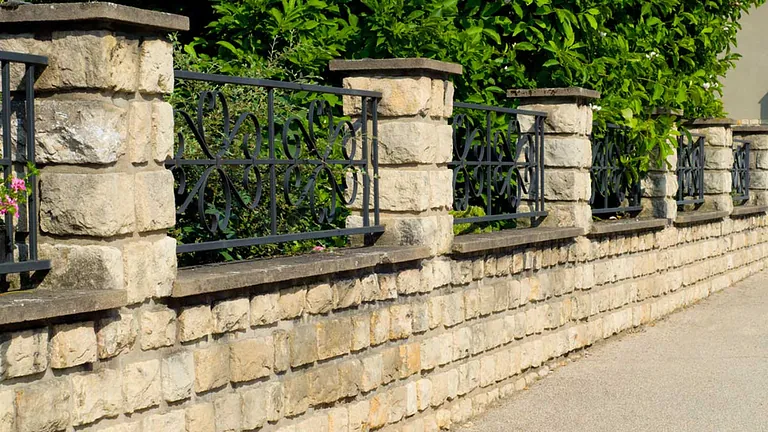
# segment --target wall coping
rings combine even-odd
[[[740,206],[736,206],[731,213],[731,217],[738,217],[749,216],[757,214],[764,213],[768,212],[768,206],[744,205]]]
[[[739,125],[737,126],[733,126],[732,129],[734,133],[748,134],[755,133],[760,134],[764,133],[768,133],[768,125]]]
[[[0,325],[14,324],[106,310],[119,308],[127,305],[127,295],[125,290],[48,290],[34,289],[36,290],[8,292],[0,295]]]
[[[16,27],[22,31],[27,32],[36,31],[28,25],[42,23],[53,24],[90,22],[108,26],[116,24],[146,30],[165,32],[172,31],[184,31],[189,30],[189,18],[184,16],[103,2],[85,3],[22,4],[11,6],[0,5],[0,23],[4,23],[3,32],[8,32],[7,25],[12,24],[27,24],[23,27]]]
[[[626,233],[641,231],[662,229],[668,227],[668,220],[663,218],[653,218],[651,219],[636,219],[626,220],[606,221],[596,222],[592,224],[592,228],[589,234],[591,236],[595,236]]]
[[[179,270],[171,296],[177,298],[237,289],[362,269],[382,265],[421,260],[432,256],[430,248],[425,246],[405,246],[383,247],[375,247],[341,249],[336,251],[297,256],[246,261],[186,268]]]
[[[337,72],[356,72],[368,75],[372,74],[377,75],[391,75],[401,72],[413,74],[415,72],[425,72],[434,74],[449,75],[461,75],[463,72],[463,68],[460,64],[446,62],[424,58],[395,58],[391,59],[371,59],[349,60],[331,60],[329,64],[330,71]]]
[[[510,248],[512,247],[554,241],[570,239],[586,234],[583,228],[573,227],[558,228],[541,227],[524,229],[500,231],[496,232],[458,236],[454,237],[453,248],[454,254],[467,254],[489,250]]]
[[[548,88],[526,89],[511,89],[507,90],[507,97],[512,98],[569,98],[592,99],[598,99],[602,96],[600,92],[580,87],[568,87],[566,88]]]
[[[652,111],[651,115],[654,116],[670,115],[674,116],[681,117],[684,115],[684,110],[680,109],[672,109],[658,108],[654,108]]]
[[[732,127],[736,123],[735,120],[728,118],[707,118],[703,119],[695,119],[684,124],[691,126],[698,126],[702,127],[711,126],[723,126]]]
[[[731,214],[727,211],[711,211],[709,212],[694,212],[683,214],[678,214],[678,215],[674,222],[675,225],[686,225],[705,222],[709,222],[724,219]]]

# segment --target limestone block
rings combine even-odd
[[[454,399],[457,395],[458,387],[458,369],[453,369],[449,371],[437,374],[431,379],[432,383],[432,394],[431,403],[432,407],[436,407],[442,405],[445,401]]]
[[[276,421],[280,419],[283,407],[282,388],[280,384],[275,382],[271,382],[262,385],[254,389],[242,393],[242,412],[243,428],[248,430],[262,427],[269,421]]]
[[[400,378],[401,360],[400,351],[398,347],[389,347],[381,352],[382,356],[382,383],[387,384]]]
[[[349,432],[349,416],[348,412],[346,408],[335,408],[328,411],[328,432]]]
[[[231,381],[236,382],[243,382],[253,380],[270,375],[274,365],[274,342],[271,336],[252,339],[247,339],[234,342],[230,345],[230,359]]]
[[[183,351],[172,355],[162,360],[162,388],[164,399],[168,402],[176,402],[191,397],[194,380],[195,369],[193,355],[189,352]]]
[[[329,283],[323,283],[310,287],[306,292],[306,306],[307,312],[314,314],[323,314],[331,311],[333,307],[333,291]]]
[[[0,377],[7,378],[13,378],[20,377],[42,372],[46,370],[48,366],[48,328],[23,331],[10,334],[10,339],[4,342],[0,343]]]
[[[226,300],[217,303],[212,307],[212,311],[214,326],[214,333],[224,333],[248,329],[249,321],[249,302],[247,298],[238,298],[240,299]]]
[[[180,431],[184,429],[186,425],[185,412],[182,410],[178,410],[163,414],[158,414],[143,418],[142,425],[143,430],[151,431],[164,432]]]
[[[346,361],[338,365],[338,371],[340,379],[340,395],[343,397],[349,397],[356,396],[359,392],[363,373],[362,362],[356,359],[352,359],[354,360]]]
[[[417,374],[421,369],[421,347],[420,343],[417,342],[406,345],[401,345],[399,348],[400,362],[400,377],[405,378]],[[441,336],[443,339],[450,338],[450,334],[445,334]],[[452,342],[446,345],[452,348]],[[445,347],[441,353],[446,351]]]
[[[172,45],[168,40],[160,39],[144,39],[140,46],[139,89],[141,92],[148,93],[170,94],[173,90],[174,83],[173,66],[173,50]]]
[[[591,133],[593,118],[591,109],[588,106],[574,103],[555,103],[549,104],[532,104],[520,105],[519,109],[524,110],[539,111],[549,113],[544,122],[544,133],[550,133],[575,134],[587,136]],[[534,117],[525,115],[518,115],[521,131],[533,131]]]
[[[370,333],[371,341],[371,345],[379,345],[388,341],[391,323],[391,318],[389,309],[377,309],[379,310],[374,310],[371,316]]]
[[[129,135],[129,112],[105,99],[61,100],[50,98],[36,99],[35,125],[36,163],[97,164],[114,164],[126,151],[125,144]]]
[[[351,317],[352,328],[351,339],[351,351],[358,351],[370,346],[370,323],[371,319],[369,314],[365,314],[361,315],[356,315]]]
[[[390,211],[410,211],[419,212],[434,208],[446,208],[453,204],[452,185],[452,172],[446,169],[434,170],[429,170],[398,168],[381,168],[379,172],[380,180],[380,209]]]
[[[388,120],[380,121],[378,127],[379,165],[426,164],[443,164],[451,162],[453,154],[452,139],[452,128],[448,125],[435,122],[413,121],[399,120]]]
[[[135,174],[135,209],[137,229],[142,232],[165,230],[175,225],[176,207],[174,192],[174,178],[170,170],[162,169],[152,171],[145,171]]]
[[[378,112],[380,116],[388,117],[409,116],[419,115],[424,116],[429,115],[430,102],[432,95],[431,79],[427,77],[405,77],[385,78],[349,77],[343,80],[343,87],[349,89],[368,90],[381,92],[383,96],[378,105]],[[344,96],[344,115],[360,114],[362,105],[360,97]]]
[[[19,389],[16,393],[16,427],[19,432],[62,431],[66,429],[71,419],[71,388],[68,380],[58,379],[36,383]]]
[[[412,332],[412,313],[410,305],[406,304],[401,305],[395,305],[390,308],[390,326],[389,339],[391,340],[404,339],[410,336]]]
[[[187,342],[205,337],[211,334],[213,330],[213,316],[210,306],[206,305],[202,305],[184,308],[180,312],[178,320],[178,328],[179,340],[182,342]]]
[[[116,316],[103,319],[97,322],[96,328],[97,330],[97,351],[99,359],[105,359],[110,358],[131,350],[138,334],[138,324],[131,313],[123,312],[119,312]]]
[[[573,203],[568,203],[564,204],[559,202],[554,202],[547,205],[548,217],[542,222],[542,226],[549,227],[557,226],[558,227],[580,227],[587,228],[591,226],[591,209],[588,204],[583,202]]]
[[[388,423],[394,423],[398,422],[404,418],[406,414],[408,393],[406,386],[399,386],[389,390],[387,395],[389,402],[389,408]]]
[[[170,295],[177,271],[176,244],[175,239],[163,235],[158,236],[146,237],[142,240],[126,242],[123,246],[123,266],[125,273],[125,286],[129,303],[139,303],[150,297],[166,297]]]
[[[194,390],[198,393],[205,392],[222,386],[228,383],[230,373],[229,350],[226,345],[212,345],[207,348],[201,349],[194,352],[195,376]]]
[[[224,432],[237,431],[241,430],[242,414],[242,402],[239,393],[230,393],[214,400],[214,407],[216,432]]]
[[[693,134],[705,135],[705,146],[718,147],[723,147],[732,148],[732,132],[730,127],[718,126],[708,127],[689,130]]]
[[[704,150],[705,154],[705,162],[704,166],[705,170],[730,170],[733,166],[733,150],[729,148],[713,147],[706,146]]]
[[[704,194],[730,194],[732,187],[732,180],[731,173],[727,171],[704,171]]]
[[[72,415],[73,425],[77,426],[92,423],[104,417],[115,417],[121,413],[122,406],[121,379],[119,372],[113,370],[105,369],[97,374],[78,375],[72,376],[72,390],[73,408]]]
[[[768,189],[768,171],[758,171],[750,173],[751,178],[751,182],[750,187],[759,190],[764,190]]]
[[[547,137],[544,147],[544,163],[546,167],[560,167],[583,168],[589,168],[592,163],[592,148],[590,140],[586,137],[582,138],[571,138]]]
[[[325,415],[317,415],[303,421],[295,425],[297,431],[328,431],[328,417]]]
[[[7,431],[15,431],[15,420],[16,416],[15,407],[15,392],[11,390],[8,390],[0,392],[0,430]]]
[[[151,129],[146,126],[152,122],[152,103],[137,99],[130,102],[127,115],[127,137],[124,150],[133,164],[141,164],[145,163],[151,159],[153,150],[151,134]]]
[[[308,387],[308,392],[309,404],[313,406],[332,403],[341,398],[341,387],[339,369],[333,365],[326,367],[313,369],[307,373]]]
[[[370,401],[370,410],[368,420],[368,425],[373,429],[378,429],[385,425],[388,421],[391,408],[389,402],[389,393],[381,393],[374,396]]]
[[[553,169],[545,170],[545,179],[544,196],[546,200],[561,201],[588,201],[591,194],[591,181],[589,172],[583,171]]]
[[[412,294],[425,291],[423,286],[420,269],[406,269],[398,272],[396,279],[398,294]]]
[[[362,432],[368,429],[368,417],[370,410],[370,401],[365,400],[350,405],[348,409],[349,431]]]
[[[455,91],[453,83],[450,80],[445,82],[444,106],[444,110],[443,117],[447,118],[451,118],[453,116],[454,100],[454,93]]]
[[[106,237],[133,232],[135,216],[133,201],[134,192],[133,175],[111,173],[95,174],[44,173],[40,175],[40,229],[47,233],[61,235],[88,235],[98,237]]]
[[[250,307],[251,325],[257,326],[271,324],[278,320],[280,309],[279,302],[279,293],[265,293],[263,294],[258,294],[251,299]]]
[[[174,146],[174,124],[173,109],[170,103],[154,101],[151,106],[151,131],[152,157],[156,163],[162,163],[173,156]]]
[[[431,94],[429,106],[429,113],[431,117],[443,118],[445,110],[445,100],[446,82],[438,79],[433,79],[431,83]]]
[[[141,311],[139,320],[140,324],[140,338],[142,350],[150,350],[173,345],[176,338],[176,316],[175,311],[163,306],[157,306],[153,308]]]
[[[293,416],[304,413],[308,409],[309,403],[309,383],[307,374],[294,374],[283,381],[283,393],[284,397],[283,414],[286,416]]]
[[[161,388],[161,365],[160,360],[155,359],[137,363],[132,363],[125,366],[123,370],[123,381],[122,390],[125,405],[124,406],[125,412],[130,413],[139,410],[158,405],[162,399]]]
[[[437,311],[433,310],[434,314],[440,313],[442,323],[447,327],[452,327],[465,321],[465,312],[469,310],[469,315],[475,315],[476,307],[476,303],[472,301],[472,295],[477,292],[473,290],[465,293],[457,292],[439,298],[443,310]],[[471,298],[466,299],[467,296]]]
[[[122,255],[119,249],[107,246],[90,246],[40,243],[39,248],[39,255],[41,259],[51,260],[52,268],[41,285],[41,289],[62,289],[69,287],[86,290],[124,289],[124,277]]]
[[[199,403],[188,407],[185,411],[185,417],[186,432],[211,432],[215,430],[215,417],[214,408],[212,403]]]
[[[82,323],[58,325],[53,327],[51,342],[51,367],[55,369],[60,369],[67,368],[87,363],[92,363],[96,361],[97,357],[97,345],[96,336],[94,328],[94,322],[84,322]]]
[[[378,244],[385,245],[421,245],[430,246],[432,253],[436,255],[449,252],[452,246],[453,238],[453,217],[449,215],[438,215],[418,217],[382,214],[381,221],[386,230],[379,240]]]
[[[290,331],[289,336],[291,359],[291,366],[296,367],[316,361],[318,358],[318,352],[317,333],[315,325],[308,324],[295,327]]]
[[[334,293],[334,309],[343,309],[359,305],[362,301],[362,283],[359,278],[334,281],[332,288]]]
[[[361,391],[368,392],[377,388],[382,382],[383,358],[381,354],[375,354],[370,356],[369,356],[362,359],[362,365],[363,371],[361,383]]]
[[[280,319],[292,319],[301,315],[304,311],[306,304],[306,296],[307,290],[303,287],[299,287],[281,292],[278,301],[280,309]]]
[[[290,341],[289,332],[279,328],[272,333],[275,349],[274,371],[278,373],[286,371],[290,366]]]
[[[352,332],[352,326],[350,318],[318,322],[317,327],[317,342],[319,359],[321,360],[349,353],[351,345],[350,335]]]
[[[430,329],[430,316],[429,303],[425,301],[412,304],[412,332],[416,334],[425,332]]]

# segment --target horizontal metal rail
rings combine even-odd
[[[29,65],[42,66],[48,66],[48,58],[43,56],[28,54],[4,51],[0,51],[0,61],[5,62],[9,62]]]

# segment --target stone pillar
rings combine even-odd
[[[173,152],[173,110],[163,99],[173,91],[173,52],[168,32],[188,29],[188,18],[105,3],[68,4],[23,5],[0,8],[0,50],[42,55],[49,57],[49,65],[39,76],[36,86],[36,163],[41,172],[39,180],[40,257],[52,260],[52,268],[40,288],[94,290],[126,290],[129,303],[139,303],[148,298],[170,295],[176,269],[175,240],[166,234],[176,221],[172,174],[162,164]]]
[[[453,204],[452,171],[447,167],[452,158],[452,129],[448,122],[453,112],[453,85],[449,80],[449,76],[463,72],[460,65],[425,59],[386,59],[382,60],[339,60],[330,62],[330,70],[345,74],[343,85],[348,88],[381,92],[383,96],[378,106],[378,151],[381,222],[387,230],[376,243],[386,245],[427,245],[435,255],[450,252],[453,239],[453,218],[449,212]],[[344,98],[344,110],[347,115],[359,114],[359,98]]]
[[[678,142],[676,138],[671,138],[668,143],[672,153],[666,159],[657,163],[652,162],[647,176],[642,182],[643,193],[641,203],[643,209],[640,216],[650,218],[661,218],[673,221],[677,216],[677,193],[678,189],[677,168],[677,154]],[[658,110],[653,113],[654,120],[661,121],[666,116],[670,123],[674,124],[673,118],[682,116],[682,111],[678,110],[663,111]],[[657,153],[656,161],[660,160],[660,154]]]
[[[544,188],[545,210],[549,213],[541,226],[560,227],[580,227],[589,231],[592,221],[592,216],[589,201],[591,194],[591,184],[590,169],[592,161],[592,149],[590,137],[592,130],[593,117],[589,102],[600,98],[599,92],[582,88],[573,88],[514,89],[508,91],[507,97],[520,99],[521,103],[518,109],[546,112],[548,115],[544,123]],[[521,116],[521,124],[531,123],[523,120],[526,116]]]
[[[763,206],[768,205],[768,126],[762,125],[749,125],[747,126],[734,126],[732,129],[734,138],[744,139],[750,142],[750,205]]]
[[[705,136],[704,149],[705,156],[704,177],[704,186],[705,202],[701,210],[708,211],[726,211],[730,213],[733,209],[732,184],[733,151],[732,130],[733,119],[698,119],[688,125],[691,134],[699,134]]]

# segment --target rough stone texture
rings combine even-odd
[[[231,381],[236,382],[241,382],[250,381],[270,375],[274,366],[274,343],[272,337],[265,337],[256,339],[248,339],[235,342],[230,345],[230,359]]]
[[[128,135],[128,112],[122,108],[100,99],[70,100],[59,100],[43,98],[37,100],[35,116],[36,163],[93,164],[114,164],[125,151],[122,147]]]
[[[238,299],[222,301],[214,305],[212,309],[214,324],[214,333],[223,333],[247,329],[249,322],[249,302],[247,298],[242,298]]]
[[[291,361],[291,366],[295,367],[314,362],[318,357],[317,337],[315,325],[303,325],[291,329],[289,339],[290,343]]]
[[[590,168],[592,161],[592,148],[590,140],[585,137],[574,137],[564,138],[556,137],[547,137],[544,147],[544,161],[545,167],[561,167]]]
[[[87,363],[92,363],[96,361],[97,357],[97,341],[93,322],[86,322],[82,323],[57,325],[53,327],[51,341],[51,367],[57,369],[67,368]]]
[[[11,390],[4,391],[0,391],[0,430],[7,431],[13,431],[15,426],[15,392]]]
[[[61,379],[37,383],[27,387],[19,389],[16,393],[16,408],[17,412],[16,425],[19,432],[58,431],[64,431],[71,419],[70,405],[71,401],[71,390],[69,382]]]
[[[260,428],[265,425],[269,421],[277,421],[281,416],[283,400],[282,397],[282,389],[278,383],[268,383],[247,391],[242,394],[243,429],[255,429]]]
[[[242,413],[241,410],[242,405],[240,395],[236,393],[226,395],[214,400],[215,422],[216,432],[222,432],[239,431],[240,429]]]
[[[410,163],[428,164],[437,163],[449,163],[452,159],[452,127],[446,124],[435,122],[392,120],[380,121],[378,130],[379,160],[380,165],[394,165]]]
[[[333,307],[333,291],[330,284],[326,283],[322,283],[308,289],[306,296],[306,304],[307,312],[314,314],[321,314],[329,312]]]
[[[164,297],[170,295],[176,275],[177,266],[176,251],[176,243],[175,239],[163,235],[161,236],[144,237],[148,240],[134,241],[126,243],[123,247],[123,266],[125,270],[125,287],[127,291],[129,303],[139,303],[149,298],[156,297]]]
[[[138,334],[138,324],[132,314],[120,312],[117,316],[103,319],[97,323],[97,346],[98,358],[103,359],[110,358],[131,350]]]
[[[174,145],[174,141],[173,126],[174,122],[173,113],[173,108],[169,103],[163,102],[152,102],[151,120],[152,124],[151,130],[152,154],[154,161],[160,163],[172,157]]]
[[[178,323],[179,341],[186,342],[198,339],[210,335],[213,329],[213,317],[211,307],[207,305],[201,305],[182,309],[179,315]]]
[[[195,376],[194,390],[198,393],[205,392],[223,386],[229,382],[229,350],[226,346],[220,345],[214,345],[194,352]]]
[[[258,294],[252,298],[250,305],[250,313],[251,325],[261,325],[270,324],[278,320],[280,310],[278,302],[279,298],[279,293],[267,293],[265,294]]]
[[[193,355],[189,352],[180,352],[163,359],[162,364],[162,389],[164,399],[168,402],[176,402],[191,397],[194,380],[194,362]]]
[[[547,205],[547,210],[549,214],[542,224],[545,227],[579,227],[590,231],[592,221],[591,210],[589,206],[586,202],[577,202],[564,204],[559,202],[554,202]]]
[[[557,201],[588,201],[591,193],[591,180],[589,172],[585,171],[555,170],[555,169],[545,171],[545,175],[544,196],[546,200]]]
[[[135,224],[134,198],[134,187],[133,176],[126,174],[109,173],[99,174],[85,174],[51,173],[43,172],[40,177],[40,227],[43,232],[60,235],[86,235],[98,237],[107,237],[132,232]]]
[[[352,325],[350,319],[338,319],[336,320],[328,321],[317,324],[317,346],[318,358],[321,360],[345,354],[350,351],[351,343],[350,336],[352,332]]]
[[[124,271],[121,251],[113,247],[90,245],[85,246],[77,245],[56,244],[40,243],[39,248],[39,256],[43,259],[51,260],[51,269],[41,285],[41,289],[54,289],[58,290],[72,288],[90,290],[113,290],[124,289]]]
[[[441,208],[446,209],[453,205],[452,178],[452,172],[446,169],[436,170],[419,170],[400,168],[381,168],[379,172],[380,180],[380,208],[385,211],[408,211],[419,212],[435,208]]]
[[[144,351],[173,345],[176,338],[176,316],[175,311],[162,307],[152,308],[154,309],[143,310],[140,315],[140,335],[141,347]]]
[[[151,360],[142,362],[129,364],[124,367],[123,372],[123,379],[122,392],[124,400],[124,409],[128,413],[158,405],[162,399],[161,386],[161,364],[160,360]]]
[[[431,97],[431,79],[427,77],[404,77],[382,78],[356,77],[348,77],[343,80],[344,88],[381,92],[383,97],[378,105],[378,112],[380,116],[390,117],[403,116],[426,116],[430,114],[429,110]],[[361,113],[361,97],[344,96],[344,111],[346,115]]]
[[[193,405],[186,409],[186,419],[185,423],[186,427],[186,432],[210,432],[215,430],[215,417],[214,408],[212,403],[198,403],[200,404]]]
[[[300,288],[291,289],[281,293],[278,300],[278,304],[280,312],[280,319],[290,319],[298,317],[303,313],[306,303],[306,289],[299,287]]]
[[[173,49],[170,41],[159,39],[147,39],[142,42],[140,48],[140,67],[139,90],[143,92],[150,93],[168,94],[172,92],[174,83],[173,72]]]
[[[115,417],[121,413],[122,406],[121,377],[118,371],[106,369],[97,374],[85,375],[77,375],[72,377],[72,398],[73,404],[72,419],[75,426],[92,423],[104,417]]]
[[[135,191],[136,205],[135,209],[137,229],[142,232],[164,230],[174,226],[176,212],[174,192],[174,182],[173,175],[169,170],[161,169],[156,171],[140,172],[135,175]]]
[[[48,366],[48,330],[44,328],[39,330],[30,330],[10,334],[7,341],[0,343],[0,377],[13,378],[44,372]]]
[[[556,134],[575,134],[584,136],[588,136],[592,129],[592,111],[586,104],[582,105],[560,101],[553,101],[553,103],[528,104],[520,105],[518,109],[525,110],[544,112],[548,114],[544,122],[544,130],[545,134],[553,133]],[[533,116],[525,115],[519,115],[518,119],[520,123],[521,130],[526,131],[532,131],[535,120]]]
[[[385,233],[379,238],[378,244],[387,245],[400,245],[413,246],[418,245],[429,246],[431,253],[436,255],[450,251],[453,237],[453,217],[449,215],[427,216],[422,217],[381,214],[381,221],[385,227]]]
[[[185,413],[181,410],[177,410],[166,414],[153,415],[142,420],[142,426],[143,430],[161,431],[165,432],[180,431],[185,428]]]

